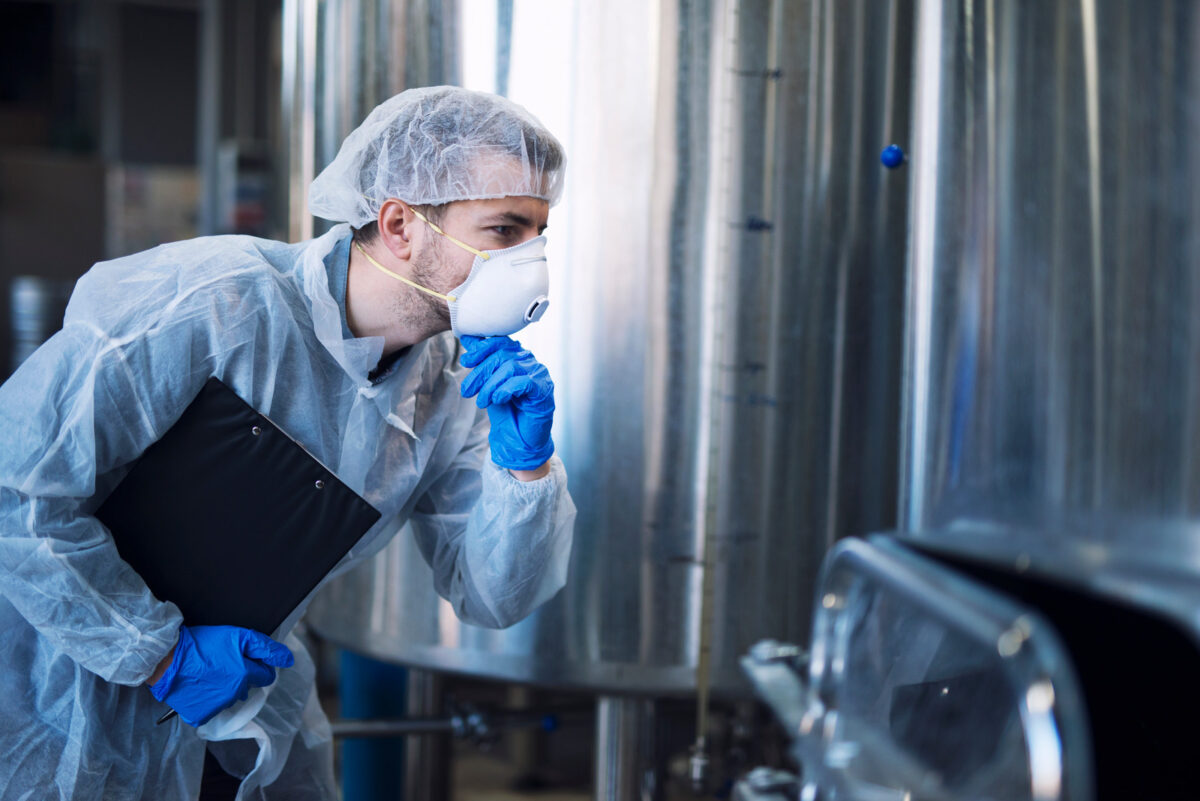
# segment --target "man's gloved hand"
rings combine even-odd
[[[245,700],[250,687],[267,686],[275,680],[275,667],[291,667],[294,662],[293,654],[287,647],[256,631],[232,626],[190,626],[181,627],[172,662],[160,679],[149,688],[155,698],[166,703],[176,710],[184,721],[193,726],[200,726],[236,701]]]
[[[465,349],[460,362],[472,370],[462,384],[461,391],[463,397],[476,397],[478,407],[487,409],[491,423],[490,444],[493,461],[499,466],[513,470],[534,470],[542,466],[554,452],[551,430],[554,409],[553,384],[546,368],[516,341],[506,336],[484,338],[466,335],[460,337]]]

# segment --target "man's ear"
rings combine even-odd
[[[395,198],[384,200],[377,218],[377,223],[380,240],[387,249],[398,259],[407,260],[412,256],[412,237],[417,219],[407,204]]]

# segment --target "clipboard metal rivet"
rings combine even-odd
[[[325,485],[324,481],[320,479],[315,481],[315,485],[316,489],[323,489]]]
[[[257,436],[261,434],[262,428],[256,425],[251,428],[252,435]]]

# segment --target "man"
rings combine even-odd
[[[96,266],[78,282],[61,329],[0,388],[0,597],[0,799],[191,799],[199,793],[207,751],[242,782],[238,798],[334,799],[329,729],[315,697],[313,663],[291,630],[304,605],[275,632],[184,625],[176,606],[154,598],[93,514],[143,451],[165,433],[213,375],[304,446],[383,516],[329,575],[339,573],[377,552],[406,520],[433,572],[437,589],[463,619],[482,626],[508,627],[550,597],[564,584],[575,510],[549,436],[554,396],[545,368],[506,335],[539,316],[546,299],[542,230],[560,192],[563,157],[559,143],[524,110],[499,97],[447,87],[406,91],[376,108],[310,188],[312,213],[344,223],[314,241],[291,245],[243,237],[213,237],[172,244]],[[181,716],[157,727],[154,723],[171,707]]]

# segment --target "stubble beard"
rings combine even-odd
[[[446,301],[410,287],[410,292],[402,293],[395,301],[395,311],[398,316],[411,320],[421,328],[432,333],[450,328],[450,318],[449,307]],[[434,239],[430,248],[424,250],[412,260],[412,280],[424,287],[445,293],[449,290],[438,287],[437,279],[442,260],[441,243]]]

